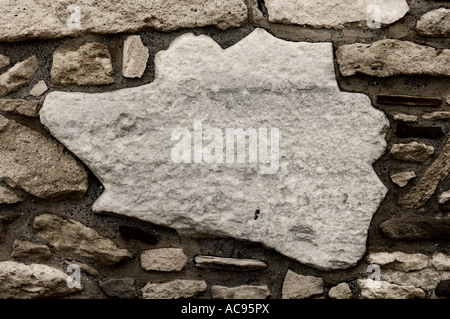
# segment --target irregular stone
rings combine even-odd
[[[41,80],[34,86],[30,92],[30,95],[37,97],[42,95],[43,94],[48,90],[48,86],[46,84],[44,80]]]
[[[249,271],[262,270],[268,267],[267,264],[260,260],[248,259],[226,258],[222,257],[208,256],[199,255],[195,257],[195,266],[202,269],[218,269],[234,271]]]
[[[167,50],[158,52],[155,59],[156,80],[148,85],[106,93],[92,94],[69,92],[52,92],[48,94],[41,110],[41,120],[51,133],[85,163],[103,183],[105,191],[93,206],[93,210],[113,212],[176,229],[180,234],[192,236],[232,237],[260,243],[302,263],[324,269],[344,268],[356,264],[365,252],[367,232],[371,219],[387,191],[371,165],[384,153],[386,146],[385,137],[388,121],[384,114],[372,106],[368,96],[356,93],[341,92],[335,80],[332,43],[300,43],[278,39],[261,29],[256,29],[250,35],[231,47],[223,49],[209,37],[185,34],[176,39]],[[189,137],[194,123],[198,130],[200,123],[206,128],[216,128],[223,133],[225,128],[248,129],[259,123],[261,135],[273,131],[274,148],[268,162],[263,155],[258,163],[237,163],[231,152],[244,154],[229,143],[229,163],[217,153],[212,160],[207,148],[204,153],[196,147],[195,161],[213,161],[210,165],[189,164],[188,150],[182,164],[177,150]],[[183,141],[175,142],[178,128],[183,128]],[[277,131],[281,134],[281,153],[276,150]],[[221,143],[218,133],[214,143]]]
[[[179,279],[164,283],[147,283],[141,290],[143,299],[173,299],[188,298],[192,298],[200,294],[205,292],[207,288],[206,282],[201,280],[182,280]]]
[[[415,270],[419,270],[427,267],[428,263],[428,256],[419,253],[415,254],[407,254],[399,251],[391,253],[385,252],[370,253],[367,259],[369,263],[374,264],[388,268],[396,269],[402,271],[407,272]]]
[[[363,74],[380,77],[385,77],[401,75],[421,75],[444,76],[450,76],[450,50],[446,49],[442,50],[427,46],[420,45],[409,41],[403,41],[391,39],[385,39],[369,44],[356,43],[342,46],[337,49],[336,55],[340,71],[343,76],[351,76],[355,74]]]
[[[79,267],[81,271],[82,271],[93,276],[98,276],[99,274],[99,272],[97,270],[86,264],[71,260],[64,260],[65,264],[70,265],[75,265]]]
[[[446,178],[450,172],[450,140],[449,138],[436,160],[428,167],[420,181],[405,195],[400,197],[397,202],[402,208],[417,208],[423,206],[435,191],[440,181]]]
[[[10,65],[10,58],[7,56],[3,56],[5,55],[0,54],[0,69]]]
[[[381,94],[377,96],[377,104],[391,105],[414,106],[430,106],[439,107],[442,103],[442,99],[433,97],[410,96],[406,95],[399,95]]]
[[[181,271],[187,263],[188,259],[187,255],[184,253],[183,249],[175,248],[161,248],[159,249],[153,249],[147,250],[141,253],[141,259],[140,257],[141,266],[144,270],[151,271],[162,271],[166,272],[177,271]]]
[[[436,139],[444,136],[444,132],[441,127],[429,126],[413,126],[403,123],[399,123],[397,126],[396,134],[398,138],[417,138]]]
[[[99,282],[99,286],[106,295],[110,297],[116,297],[120,299],[132,299],[137,297],[136,290],[134,284],[134,278],[120,278],[118,279],[112,279],[105,282]]]
[[[443,218],[443,219],[432,217],[419,217],[394,217],[381,223],[379,227],[380,231],[386,236],[392,239],[399,240],[415,240],[419,239],[432,240],[439,240],[441,239],[446,240],[450,239],[450,218]]]
[[[124,44],[123,53],[123,57],[122,76],[129,78],[140,78],[143,74],[147,66],[147,62],[149,57],[148,47],[144,46],[140,36],[136,35],[137,36],[129,36],[125,39]]]
[[[57,298],[80,291],[84,288],[68,288],[67,283],[68,275],[62,271],[46,265],[38,264],[27,265],[12,261],[0,262],[0,299],[20,299],[43,298]]]
[[[450,112],[446,111],[434,111],[436,112],[426,113],[421,117],[425,120],[441,120],[450,121]]]
[[[422,36],[439,37],[450,37],[450,9],[442,8],[438,8],[440,9],[433,10],[421,16],[416,25],[416,29]]]
[[[76,161],[71,155],[65,153],[62,145],[38,132],[0,115],[0,166],[0,180],[6,182],[11,188],[20,188],[28,193],[41,198],[48,198],[65,195],[82,195],[86,192],[88,185],[88,178],[87,173]]]
[[[15,239],[12,245],[12,250],[11,257],[16,258],[27,258],[46,259],[51,256],[51,251],[49,247],[45,245],[36,244],[31,242],[23,241]]]
[[[145,231],[136,227],[124,226],[123,225],[119,227],[119,231],[124,238],[129,239],[137,239],[149,244],[156,245],[158,241],[158,240],[157,236],[151,233]]]
[[[211,287],[211,293],[213,299],[265,299],[271,295],[270,291],[267,286],[260,286],[244,285],[232,288],[221,286],[216,285]]]
[[[13,191],[5,187],[0,186],[0,204],[14,204],[23,201],[23,199],[17,194]]]
[[[411,31],[408,27],[403,24],[399,23],[397,23],[389,27],[389,38],[400,39],[404,38],[408,36],[410,31]]]
[[[68,85],[101,85],[110,84],[115,82],[114,71],[110,54],[106,45],[99,43],[92,42],[77,48],[70,46],[63,46],[54,51],[53,56],[53,62],[51,72],[51,79],[54,84],[63,86]]]
[[[440,211],[442,211],[446,212],[450,211],[450,190],[449,190],[442,193],[438,196],[438,206]]]
[[[354,1],[348,0],[318,1],[288,0],[265,0],[265,5],[267,8],[269,16],[269,21],[279,23],[305,25],[311,26],[317,28],[342,28],[347,25],[351,24],[362,27],[367,27],[371,15],[367,12],[372,8],[369,6],[376,6],[379,10],[380,14],[377,21],[382,25],[390,24],[402,18],[409,10],[409,6],[405,0],[361,0],[356,6]]]
[[[395,114],[394,116],[394,120],[403,122],[414,123],[418,121],[418,120],[417,116],[413,115],[401,114]]]
[[[450,105],[450,96],[446,98],[446,104],[449,105]]]
[[[116,2],[107,1],[79,0],[75,3],[62,0],[47,2],[20,0],[15,0],[13,5],[7,0],[0,0],[0,14],[2,18],[0,25],[0,42],[36,39],[44,39],[59,38],[69,36],[78,36],[89,33],[100,34],[132,33],[136,31],[154,29],[161,31],[171,31],[179,29],[200,27],[212,25],[222,30],[244,25],[247,20],[247,7],[244,0],[213,1],[199,0],[158,0],[148,1],[124,0]]]
[[[390,176],[392,181],[400,187],[402,187],[406,186],[411,179],[416,177],[416,175],[414,171],[410,171],[412,172],[404,172],[396,174]]]
[[[85,226],[81,223],[72,219],[64,219],[55,215],[49,214],[42,214],[34,218],[33,229],[37,235],[47,240],[50,246],[54,247],[59,252],[70,254],[74,254],[95,259],[107,265],[114,265],[127,258],[131,258],[132,254],[127,249],[121,249],[110,239],[101,235],[93,229]]]
[[[438,270],[443,271],[449,271],[450,269],[450,256],[442,253],[434,253],[431,260],[432,265]]]
[[[37,100],[12,99],[0,99],[0,110],[7,113],[11,113],[23,115],[31,117],[36,117],[39,115],[38,110],[38,105],[39,101]]]
[[[439,296],[443,297],[450,298],[450,280],[446,280],[441,282],[437,285],[435,292],[436,295]]]
[[[401,143],[399,144],[394,144],[391,148],[389,155],[394,158],[399,160],[411,162],[415,162],[424,163],[430,161],[434,152],[434,147],[426,144],[420,143],[414,141],[406,144]]]
[[[367,299],[408,299],[425,298],[425,292],[421,289],[417,288],[413,286],[402,286],[394,284],[391,284],[385,281],[376,281],[369,279],[358,279],[357,282],[361,290],[361,294],[362,298]]]
[[[329,290],[328,295],[331,299],[351,299],[353,298],[353,294],[348,284],[346,283],[341,283],[336,286],[333,287]]]
[[[18,218],[19,214],[1,214],[0,217],[0,243],[2,243],[6,232],[6,225]]]
[[[450,279],[450,272],[437,271],[431,268],[426,268],[419,271],[415,271],[406,273],[392,270],[383,270],[381,274],[383,279],[384,280],[394,284],[412,286],[422,289],[429,292],[433,292],[440,281]]]
[[[286,275],[283,283],[282,292],[282,299],[302,299],[311,297],[311,296],[324,293],[323,283],[323,279],[318,277],[310,276],[304,276],[296,273],[289,269]]]
[[[11,68],[4,73],[0,75],[0,97],[5,96],[13,92],[17,91],[26,85],[31,79],[37,70],[38,66],[38,60],[35,55],[29,58],[16,64]]]

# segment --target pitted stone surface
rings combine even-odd
[[[0,99],[0,110],[7,113],[19,114],[31,117],[35,117],[39,116],[38,109],[38,105],[39,101],[35,100],[13,99]]]
[[[93,210],[113,212],[174,228],[183,234],[229,237],[261,243],[305,264],[324,269],[346,268],[355,264],[365,252],[367,231],[372,217],[387,191],[371,165],[383,154],[386,147],[385,133],[389,124],[384,114],[372,107],[368,97],[361,94],[340,92],[335,78],[332,43],[299,43],[280,40],[259,28],[239,42],[224,50],[209,37],[186,34],[176,39],[166,51],[160,51],[155,58],[155,81],[145,86],[98,94],[52,92],[48,94],[40,113],[42,122],[58,140],[64,144],[90,168],[103,184],[105,191],[93,206]],[[203,156],[196,143],[195,160],[202,163],[176,163],[171,156],[181,141],[171,139],[174,129],[182,128],[186,138],[200,120],[204,129],[215,128],[214,149],[227,151],[233,144],[223,142],[221,134],[231,128],[269,133],[279,129],[280,134],[278,151],[275,137],[268,150],[271,161],[236,163],[235,157],[230,163],[206,162],[212,150],[205,147]],[[211,148],[206,137],[202,144]],[[229,153],[236,155],[236,147]]]
[[[17,63],[12,67],[2,74],[0,76],[0,96],[5,96],[13,92],[17,91],[26,85],[31,79],[34,75],[38,68],[38,60],[36,56],[32,56],[23,61]]]
[[[416,27],[417,31],[424,36],[439,37],[450,37],[450,9],[440,8],[435,10],[428,12],[421,17],[418,21]]]

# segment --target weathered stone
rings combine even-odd
[[[46,265],[38,264],[27,265],[12,261],[0,262],[0,299],[20,299],[43,298],[58,298],[73,293],[79,292],[83,288],[68,288],[67,279],[70,278],[67,274],[60,270],[50,267]]]
[[[345,76],[351,76],[355,74],[363,74],[380,77],[385,77],[401,75],[421,75],[444,76],[450,76],[450,50],[446,49],[442,50],[427,46],[421,45],[408,41],[404,41],[389,39],[385,39],[369,44],[356,43],[339,47],[336,53],[340,71]]]
[[[41,80],[34,86],[30,92],[30,95],[37,97],[42,95],[43,94],[48,90],[48,86],[46,84],[44,80]]]
[[[450,256],[442,253],[434,253],[431,260],[432,265],[438,270],[443,271],[449,271],[450,269]]]
[[[436,112],[426,113],[421,117],[425,120],[441,120],[450,121],[450,112],[448,111],[434,111]]]
[[[419,217],[394,217],[381,223],[379,227],[380,231],[386,236],[392,239],[399,240],[411,240],[424,239],[428,240],[441,239],[446,240],[450,239],[450,218],[443,218],[443,219],[432,217]]]
[[[251,271],[262,270],[268,267],[267,264],[260,260],[248,259],[228,258],[212,256],[205,256],[199,255],[195,257],[195,266],[202,269],[218,269],[234,271]]]
[[[415,270],[419,270],[427,267],[428,263],[428,256],[419,253],[415,254],[407,254],[399,251],[391,253],[385,252],[370,253],[367,259],[369,263],[374,264],[388,268],[396,269],[402,271],[407,272]]]
[[[426,13],[418,20],[416,25],[416,29],[422,36],[439,37],[450,37],[450,9],[440,8]]]
[[[137,297],[136,289],[134,285],[134,278],[120,278],[118,279],[112,279],[105,282],[99,282],[99,286],[106,295],[110,297],[116,297],[122,299],[132,299]]]
[[[110,239],[101,235],[93,229],[85,226],[81,223],[72,219],[64,219],[55,215],[47,214],[43,214],[38,216],[34,219],[33,228],[37,235],[47,240],[50,246],[54,247],[59,252],[70,254],[74,254],[95,259],[107,265],[111,265],[116,264],[127,258],[131,258],[132,254],[127,249],[121,249]]]
[[[76,161],[71,155],[64,153],[63,146],[52,139],[45,136],[38,132],[6,118],[0,115],[0,166],[0,180],[6,182],[11,188],[20,188],[28,193],[41,198],[47,198],[64,195],[81,195],[85,193],[88,186],[87,173]]]
[[[389,155],[394,158],[399,160],[411,162],[417,162],[422,163],[430,161],[434,152],[434,147],[426,144],[420,143],[414,141],[406,144],[394,144],[391,148]]]
[[[399,198],[397,203],[404,208],[418,208],[425,204],[435,191],[440,181],[447,177],[450,172],[450,140],[449,138],[436,160],[428,167],[420,181],[411,189],[409,193]]]
[[[446,280],[441,282],[437,285],[435,292],[436,295],[442,297],[450,298],[450,280]]]
[[[406,186],[411,179],[416,177],[416,175],[414,171],[410,171],[412,172],[404,172],[396,174],[390,176],[392,181],[400,187],[402,187]]]
[[[409,125],[405,123],[398,123],[396,133],[397,138],[417,138],[436,139],[444,136],[444,132],[441,127],[431,126],[415,126]]]
[[[401,113],[399,114],[395,114],[394,116],[394,120],[403,122],[414,123],[418,121],[418,117],[414,115],[401,114]]]
[[[123,57],[122,76],[129,78],[140,78],[143,74],[147,66],[147,62],[149,57],[148,47],[144,46],[142,42],[141,37],[137,35],[138,36],[129,36],[125,39],[124,43],[123,52]]]
[[[158,239],[156,235],[135,227],[127,226],[123,226],[123,225],[119,227],[119,231],[124,238],[129,239],[136,239],[145,242],[149,244],[156,245],[158,241]]]
[[[286,275],[283,283],[282,292],[282,299],[302,299],[311,297],[311,296],[324,293],[323,283],[323,279],[318,277],[310,276],[304,276],[296,273],[289,269]]]
[[[66,265],[75,265],[79,267],[81,271],[82,271],[93,276],[98,276],[99,274],[99,272],[97,270],[86,264],[71,260],[66,260],[64,261]]]
[[[421,289],[417,288],[413,286],[402,286],[394,284],[391,284],[385,281],[376,281],[369,279],[358,279],[357,282],[361,290],[361,294],[362,298],[367,299],[408,299],[425,298],[425,292]]]
[[[439,107],[442,103],[442,99],[433,97],[412,96],[406,95],[397,95],[385,94],[381,94],[377,96],[377,104],[388,105],[416,106],[430,106]]]
[[[331,299],[351,299],[353,298],[353,294],[348,284],[346,283],[341,283],[336,286],[333,287],[329,290],[328,295]]]
[[[3,56],[5,55],[0,54],[0,69],[10,65],[10,58],[7,56]]]
[[[15,239],[12,245],[12,250],[11,257],[16,258],[28,258],[45,259],[51,257],[51,252],[49,247],[45,245],[36,244],[31,242],[23,241]]]
[[[163,283],[148,283],[141,289],[142,295],[144,299],[173,299],[188,298],[192,298],[200,294],[205,292],[207,288],[206,282],[201,280],[181,280],[177,279],[169,282]]]
[[[5,187],[0,186],[0,204],[14,204],[23,201],[23,199],[17,194],[13,191]]]
[[[216,286],[211,286],[211,293],[213,299],[265,299],[271,295],[270,291],[267,286],[260,286],[244,285],[236,287],[231,288],[222,286]]]
[[[18,218],[19,214],[0,214],[0,243],[2,243],[6,232],[6,225]]]
[[[375,10],[374,6],[379,9],[380,16],[373,16],[372,20],[377,19],[381,25],[385,25],[390,24],[402,18],[409,10],[409,6],[405,0],[365,0],[359,1],[355,6],[355,2],[351,0],[316,1],[290,0],[265,0],[265,4],[269,15],[269,21],[279,23],[306,25],[318,28],[342,28],[349,24],[364,27],[368,26],[374,28],[375,21],[367,22],[371,18],[370,11]]]
[[[256,29],[250,35],[231,47],[223,49],[209,37],[185,34],[176,39],[166,51],[160,51],[155,58],[156,80],[148,85],[106,93],[92,94],[69,92],[52,92],[48,94],[41,110],[41,120],[51,133],[83,161],[103,183],[105,191],[93,206],[93,210],[113,212],[177,229],[182,235],[231,237],[260,243],[302,263],[325,269],[344,268],[356,264],[365,252],[367,231],[371,219],[387,190],[374,171],[372,165],[386,150],[385,134],[388,124],[385,114],[374,108],[366,95],[339,91],[334,72],[332,44],[292,42],[278,39],[261,29]],[[212,161],[210,165],[193,163],[187,151],[181,161],[177,150],[189,137],[193,123],[199,132],[200,122],[205,128],[217,128],[214,143],[220,143],[226,128],[246,129],[261,125],[261,130],[253,129],[262,136],[271,130],[274,142],[269,161],[263,156],[255,163],[238,163],[233,154],[239,153],[229,139],[228,148],[229,154],[228,163],[220,155],[221,145],[212,160],[209,151],[196,146],[195,162]],[[184,140],[175,142],[178,128],[182,128]],[[281,132],[280,151],[276,150],[276,132]]]
[[[141,259],[140,257],[141,266],[144,270],[151,271],[162,271],[166,272],[177,271],[181,271],[187,263],[188,259],[187,255],[184,253],[183,249],[177,248],[161,248],[159,249],[153,249],[147,250],[141,253]]]
[[[433,292],[440,281],[450,279],[450,272],[441,271],[437,271],[432,268],[426,268],[422,270],[405,273],[404,272],[386,269],[381,271],[382,279],[391,283],[400,285],[413,286],[424,290],[429,292]]]
[[[397,23],[389,27],[389,38],[400,39],[404,38],[408,36],[410,31],[412,31],[406,25],[399,23]]]
[[[213,1],[199,0],[156,0],[150,1],[142,0],[102,1],[86,0],[79,0],[73,3],[63,0],[58,0],[47,2],[20,0],[15,0],[13,4],[6,0],[0,0],[0,15],[2,19],[0,23],[0,42],[48,38],[59,38],[67,36],[77,36],[88,33],[106,34],[127,33],[143,30],[154,29],[162,31],[171,31],[179,29],[213,25],[220,29],[225,29],[242,26],[247,20],[247,7],[244,0]]]
[[[438,198],[439,210],[442,211],[446,212],[450,211],[450,190],[449,190],[439,194]]]
[[[38,66],[38,61],[35,55],[25,60],[16,64],[11,68],[4,73],[0,75],[0,97],[5,96],[13,92],[17,91],[26,85],[31,79],[37,70]]]
[[[31,117],[36,117],[39,115],[38,110],[38,105],[39,101],[35,100],[13,99],[0,99],[0,110],[7,113],[11,113],[23,115]]]

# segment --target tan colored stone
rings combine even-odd
[[[140,36],[136,35],[127,37],[124,42],[123,55],[123,59],[122,76],[129,78],[141,78],[147,66],[147,62],[149,57],[148,47],[144,46]]]
[[[442,271],[450,271],[450,255],[446,255],[442,253],[437,253],[433,254],[431,262],[432,264],[437,270]]]
[[[93,276],[98,276],[99,274],[99,272],[95,269],[88,265],[83,263],[71,260],[64,260],[65,264],[70,265],[75,265],[79,267],[80,269],[80,270]]]
[[[317,294],[321,294],[324,292],[323,283],[323,279],[318,277],[310,276],[304,276],[296,273],[289,269],[286,275],[283,283],[282,292],[282,299],[301,299],[308,298],[312,296]]]
[[[396,284],[392,284],[385,281],[376,281],[369,279],[358,279],[357,282],[361,290],[361,294],[362,298],[367,299],[407,299],[424,298],[426,293],[423,290],[410,285],[408,286],[401,286]]]
[[[13,92],[17,91],[26,85],[31,79],[37,70],[38,66],[38,60],[36,56],[33,56],[29,58],[16,64],[11,68],[4,73],[0,75],[0,96],[5,96]]]
[[[0,53],[0,69],[5,67],[9,65],[10,65],[10,58],[7,56],[1,55]]]
[[[260,286],[244,285],[232,288],[221,286],[216,285],[211,287],[211,293],[213,299],[265,299],[271,295],[270,291],[267,286]]]
[[[437,286],[441,281],[450,279],[450,272],[446,271],[438,271],[432,267],[430,268],[426,268],[418,271],[414,271],[405,273],[405,272],[388,269],[382,270],[381,274],[383,280],[395,284],[405,286],[413,286],[424,290],[430,292],[434,292]]]
[[[450,121],[450,112],[448,111],[434,111],[436,112],[426,113],[422,116],[423,119],[428,120],[441,120]]]
[[[400,187],[402,187],[406,186],[411,179],[416,177],[416,175],[414,171],[410,172],[404,172],[396,174],[390,176],[392,181]]]
[[[426,13],[418,20],[416,25],[416,29],[422,36],[439,37],[450,37],[450,9],[440,8]]]
[[[12,250],[11,257],[16,258],[37,258],[46,259],[51,256],[51,252],[49,247],[45,245],[37,244],[30,242],[15,239],[12,245]]]
[[[411,162],[418,162],[423,163],[429,161],[434,153],[434,147],[422,143],[414,142],[404,144],[394,144],[391,148],[389,155],[394,158],[399,160]]]
[[[426,255],[418,253],[416,254],[408,254],[401,252],[393,252],[391,253],[385,252],[370,253],[367,259],[369,263],[376,264],[383,267],[395,269],[406,272],[423,269],[427,267],[429,258]]]
[[[48,86],[46,84],[44,80],[41,80],[34,86],[30,92],[30,95],[37,97],[42,95],[43,94],[48,90]]]
[[[141,290],[143,299],[173,299],[188,298],[192,298],[206,291],[207,285],[205,281],[199,280],[182,280],[179,279],[164,283],[147,283]]]
[[[39,101],[35,100],[13,99],[0,99],[0,110],[4,112],[23,115],[31,117],[36,117],[39,115],[38,108]]]
[[[144,270],[151,271],[162,271],[166,272],[177,271],[181,271],[187,263],[188,258],[182,249],[176,248],[162,248],[158,249],[152,249],[142,252],[140,262],[141,260],[141,266]]]
[[[336,286],[333,287],[329,290],[328,295],[331,299],[349,299],[353,298],[353,294],[348,284],[346,283],[341,283]]]
[[[0,186],[0,204],[14,204],[23,201],[23,200],[21,197],[11,190],[5,187]]]
[[[414,123],[418,121],[418,120],[417,116],[413,115],[403,114],[395,114],[394,116],[394,120],[404,122],[410,123]]]
[[[235,271],[250,271],[261,270],[267,268],[267,264],[262,261],[258,260],[250,259],[226,258],[222,257],[200,255],[195,257],[195,261],[196,267],[204,269],[210,268],[217,269],[221,269]]]

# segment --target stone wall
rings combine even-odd
[[[450,5],[448,1],[410,0],[327,1],[277,0],[64,1],[0,1],[0,236],[0,298],[115,298],[324,299],[437,299],[450,297],[450,145],[448,141],[450,113]],[[246,161],[224,162],[215,155],[226,146],[219,144],[213,153],[189,156],[176,163],[168,159],[174,143],[170,133],[177,127],[193,129],[202,123],[205,129],[254,128],[272,129],[271,150],[275,128],[281,133],[277,161]]]

